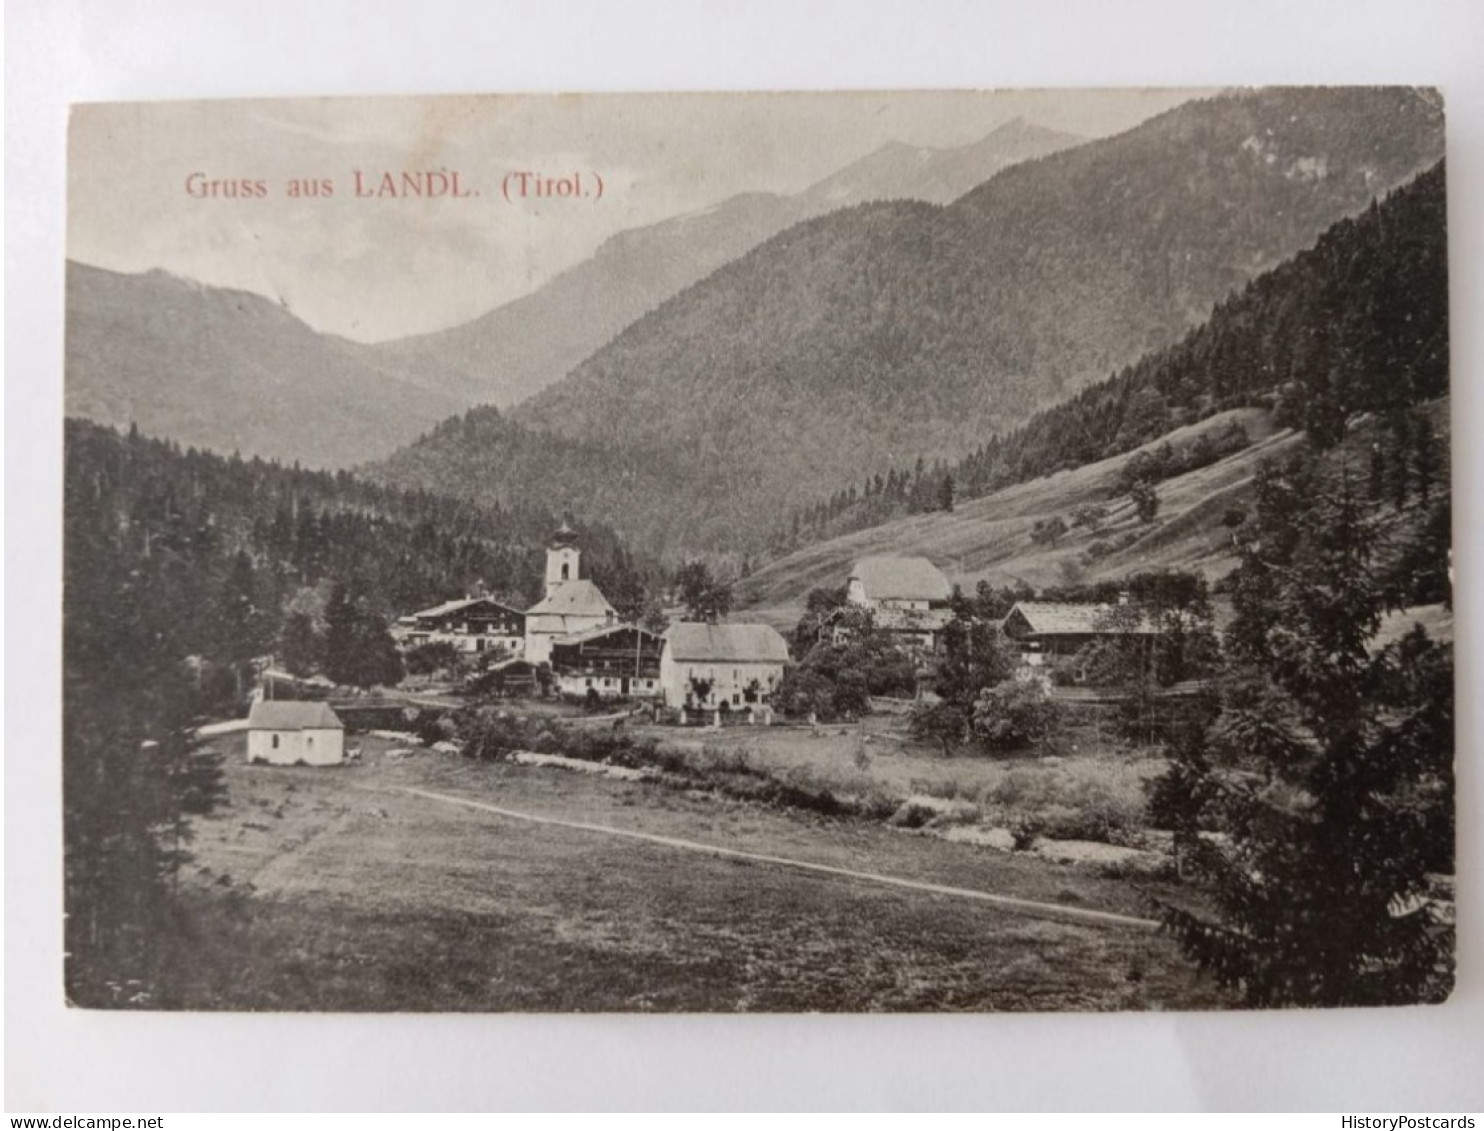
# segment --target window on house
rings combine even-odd
[[[564,562],[561,567],[561,579],[564,581],[569,580],[570,567],[569,564]]]
[[[271,745],[273,749],[278,749],[280,745],[280,736],[276,734],[272,736]]]

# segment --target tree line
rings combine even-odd
[[[773,552],[883,523],[899,516],[951,505],[1046,475],[1127,453],[1180,427],[1238,407],[1271,409],[1278,424],[1303,429],[1321,448],[1335,445],[1357,414],[1372,414],[1388,421],[1389,450],[1427,474],[1436,464],[1430,453],[1409,451],[1408,439],[1427,438],[1403,422],[1410,409],[1448,394],[1447,262],[1445,168],[1443,161],[1359,214],[1332,225],[1312,247],[1264,274],[1216,305],[1207,321],[1168,349],[1157,351],[1004,433],[996,434],[959,461],[935,460],[924,487],[924,460],[885,476],[885,493],[877,476],[793,513],[771,538]],[[1142,490],[1154,482],[1146,476],[1133,489]]]
[[[209,714],[240,714],[257,658],[270,653],[300,670],[323,669],[335,682],[362,685],[399,679],[402,664],[385,631],[390,617],[463,594],[476,581],[524,608],[541,588],[544,544],[559,520],[537,507],[487,508],[416,491],[393,491],[343,472],[332,474],[208,453],[71,419],[65,433],[63,651],[65,858],[69,995],[82,1004],[115,1004],[126,983],[144,984],[168,957],[174,904],[168,894],[189,840],[189,815],[210,807],[220,779],[191,736]],[[586,525],[580,532],[590,571],[621,592],[642,587],[641,572],[610,530]]]

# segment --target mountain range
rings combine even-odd
[[[792,509],[919,457],[953,459],[1182,336],[1221,300],[1442,157],[1442,109],[1431,93],[1400,88],[1238,91],[1184,104],[1119,135],[1084,144],[1017,122],[957,151],[890,145],[794,197],[753,195],[611,239],[590,260],[529,297],[446,334],[367,346],[316,332],[275,301],[152,272],[134,276],[68,265],[67,412],[197,445],[321,467],[360,466],[384,482],[508,505],[527,503],[601,517],[650,554],[743,553],[762,547]],[[468,406],[534,389],[553,382],[507,411]],[[534,369],[500,362],[504,350],[522,354]]]
[[[159,271],[130,276],[70,261],[66,267],[66,414],[116,426],[135,424],[145,433],[224,453],[238,452],[318,468],[346,467],[392,450],[465,405],[444,389],[451,376],[431,365],[401,366],[367,346],[316,332],[278,303],[249,292],[207,286]]]
[[[447,331],[370,345],[316,332],[276,302],[249,292],[212,287],[157,271],[134,275],[69,262],[67,277],[67,413],[221,451],[263,456],[313,467],[346,467],[385,456],[449,415],[478,404],[505,405],[540,390],[672,294],[800,219],[855,202],[897,195],[946,200],[1016,161],[1054,151],[1081,139],[1016,120],[961,148],[931,149],[890,144],[797,195],[738,195],[704,211],[621,233],[607,240],[592,257],[525,297]]]
[[[466,376],[463,388],[473,393],[473,401],[506,408],[557,381],[628,326],[689,285],[797,222],[844,207],[877,200],[904,199],[943,203],[955,198],[1004,168],[1072,146],[1083,139],[1014,118],[972,145],[940,149],[890,143],[797,194],[748,193],[731,197],[709,208],[620,233],[605,241],[592,256],[526,296],[452,329],[378,344],[375,348],[395,365],[417,365],[428,359]]]
[[[1240,91],[1182,105],[1123,134],[1011,166],[946,206],[910,200],[860,204],[795,224],[671,298],[511,414],[526,429],[665,461],[660,481],[616,500],[602,468],[546,486],[515,468],[505,482],[479,477],[435,434],[369,470],[391,482],[498,498],[530,490],[547,505],[583,511],[588,499],[604,494],[607,520],[654,551],[745,551],[774,531],[786,509],[921,455],[952,457],[1179,337],[1206,317],[1217,302],[1442,157],[1442,109],[1426,91],[1378,88]]]

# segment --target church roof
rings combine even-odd
[[[850,575],[850,579],[860,581],[867,599],[875,601],[896,599],[907,600],[947,601],[951,595],[951,587],[946,577],[928,558],[919,556],[873,556],[856,561]]]
[[[552,583],[545,598],[527,611],[527,615],[546,614],[572,616],[602,616],[615,615],[616,611],[593,582],[589,578]]]
[[[248,730],[343,729],[343,724],[333,710],[323,701],[259,700],[253,705],[248,718]]]

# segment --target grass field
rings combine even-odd
[[[1120,576],[1134,569],[1177,568],[1220,578],[1236,564],[1229,531],[1220,521],[1228,506],[1251,507],[1251,480],[1261,460],[1293,449],[1301,441],[1293,431],[1276,431],[1264,409],[1241,409],[1222,413],[1144,445],[1151,450],[1167,440],[1178,448],[1200,434],[1240,421],[1254,441],[1251,447],[1212,464],[1159,484],[1160,518],[1154,529],[1142,527],[1127,498],[1110,498],[1119,472],[1132,453],[1022,483],[958,505],[951,514],[939,511],[899,518],[885,524],[806,546],[757,570],[741,585],[738,619],[756,619],[786,630],[796,624],[810,588],[843,586],[855,559],[872,554],[919,554],[929,556],[952,581],[971,593],[981,578],[999,586],[1021,580],[1036,587]],[[1109,514],[1096,530],[1075,529],[1052,547],[1036,545],[1029,536],[1036,520],[1059,516],[1069,522],[1074,507],[1094,503],[1108,506]],[[1093,542],[1140,534],[1135,545],[1089,564],[1083,554]]]
[[[537,825],[398,792],[414,786],[528,813],[1079,908],[1147,917],[1150,905],[1130,884],[1076,868],[896,832],[876,822],[826,818],[653,783],[623,782],[545,768],[471,762],[424,752],[393,759],[388,742],[365,738],[362,764],[328,769],[244,765],[239,735],[217,742],[229,758],[230,807],[199,823],[185,894],[194,936],[179,954],[174,985],[154,1006],[245,1010],[836,1011],[1220,1008],[1228,1002],[1159,935],[1136,928],[1079,923],[778,865],[725,859],[601,833]]]

